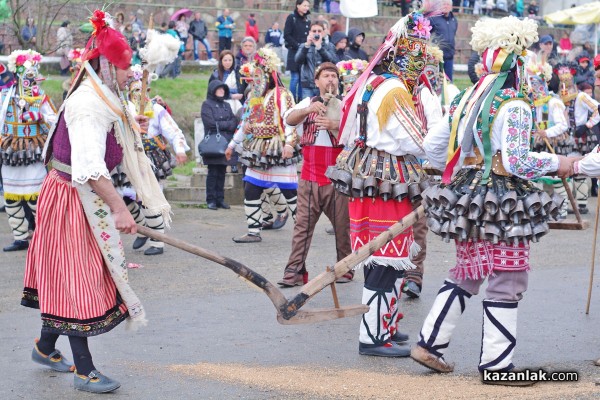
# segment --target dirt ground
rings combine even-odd
[[[409,359],[385,359],[358,355],[358,316],[312,325],[281,325],[277,323],[275,310],[267,297],[221,266],[173,248],[167,248],[162,256],[148,257],[130,248],[134,237],[124,237],[128,261],[143,264],[143,268],[129,271],[131,283],[147,310],[149,325],[136,332],[126,330],[124,324],[111,332],[89,340],[97,369],[121,382],[122,386],[111,398],[146,399],[184,398],[295,399],[460,399],[497,398],[540,399],[600,399],[600,387],[594,384],[600,373],[592,362],[600,356],[600,289],[596,278],[590,315],[585,314],[593,228],[586,231],[553,231],[532,247],[532,266],[529,289],[519,307],[518,341],[513,362],[520,367],[540,367],[550,371],[578,371],[580,381],[569,383],[539,383],[529,389],[481,385],[477,371],[481,339],[481,301],[485,296],[485,291],[469,300],[447,353],[447,359],[456,363],[455,373],[437,376]],[[30,360],[33,339],[39,335],[39,312],[19,306],[26,253],[0,253],[0,353],[0,399],[79,399],[93,396],[73,390],[73,377],[45,370]],[[274,283],[281,277],[291,248],[292,221],[281,230],[263,232],[263,242],[256,244],[235,244],[230,238],[244,232],[243,207],[217,211],[176,207],[171,235],[241,261]],[[454,247],[430,235],[423,294],[420,300],[401,300],[401,311],[405,314],[399,329],[411,335],[410,346],[415,343],[421,325],[454,258]],[[324,218],[317,226],[307,265],[312,278],[334,262],[334,238],[324,233],[328,224]],[[363,278],[359,271],[354,282],[337,287],[341,304],[346,305],[360,303]],[[331,291],[325,290],[307,303],[306,308],[332,307]],[[12,241],[8,225],[0,213],[0,245]],[[66,338],[59,338],[58,346],[69,358],[70,352]],[[289,298],[297,292],[297,288],[281,290]]]

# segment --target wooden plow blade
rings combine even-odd
[[[277,312],[277,319],[279,323],[288,325],[293,324],[304,324],[321,322],[336,319],[361,315],[368,311],[369,307],[363,304],[346,306],[339,306],[333,285],[335,308],[301,310],[308,300],[328,286],[334,284],[337,279],[352,269],[417,221],[424,216],[424,206],[419,206],[418,208],[356,251],[339,261],[332,267],[323,272],[303,286],[299,294],[288,300],[278,288],[265,278],[240,262],[153,230],[144,226],[137,225],[138,233],[155,240],[160,241],[182,250],[209,260],[224,266],[260,289],[269,297]]]

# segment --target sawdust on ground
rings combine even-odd
[[[276,392],[296,398],[305,396],[311,398],[315,397],[344,399],[398,399],[410,395],[411,400],[428,399],[475,399],[479,398],[496,399],[516,398],[521,399],[542,399],[579,398],[597,396],[600,390],[593,382],[549,383],[539,383],[531,387],[513,387],[482,385],[477,377],[429,374],[424,375],[390,374],[362,371],[354,369],[333,369],[318,367],[312,365],[298,366],[276,366],[270,367],[223,363],[199,363],[188,365],[169,365],[169,370],[175,373],[197,378],[248,386]]]

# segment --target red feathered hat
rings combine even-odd
[[[90,60],[98,57],[102,54],[112,64],[118,68],[123,69],[130,68],[133,52],[126,39],[120,32],[110,27],[107,22],[107,18],[111,17],[103,11],[99,10],[95,10],[90,20],[94,28],[92,35],[86,46],[85,51],[81,60]]]

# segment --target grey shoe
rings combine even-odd
[[[73,372],[75,368],[73,365],[68,362],[59,350],[55,350],[47,356],[43,355],[39,350],[36,343],[33,349],[31,357],[33,361],[37,363],[48,367],[55,371],[60,372]]]
[[[406,281],[406,283],[403,288],[402,291],[404,293],[409,297],[414,299],[415,298],[419,298],[419,297],[421,293],[421,288],[415,282],[408,280],[410,281]]]
[[[106,393],[111,392],[117,389],[121,386],[120,382],[112,379],[102,374],[98,370],[94,370],[87,376],[78,375],[75,370],[74,379],[74,385],[75,389],[94,393]]]
[[[134,240],[132,247],[135,250],[139,249],[145,245],[149,237],[139,236]]]
[[[376,356],[385,357],[410,357],[410,349],[401,347],[394,342],[390,341],[382,345],[366,344],[359,342],[359,354],[364,355]]]
[[[271,229],[273,229],[274,230],[282,228],[286,223],[289,215],[287,212],[285,214],[279,215],[278,215],[274,221]]]
[[[163,254],[164,253],[164,249],[161,247],[156,247],[152,246],[150,247],[144,251],[144,255],[150,256]]]

